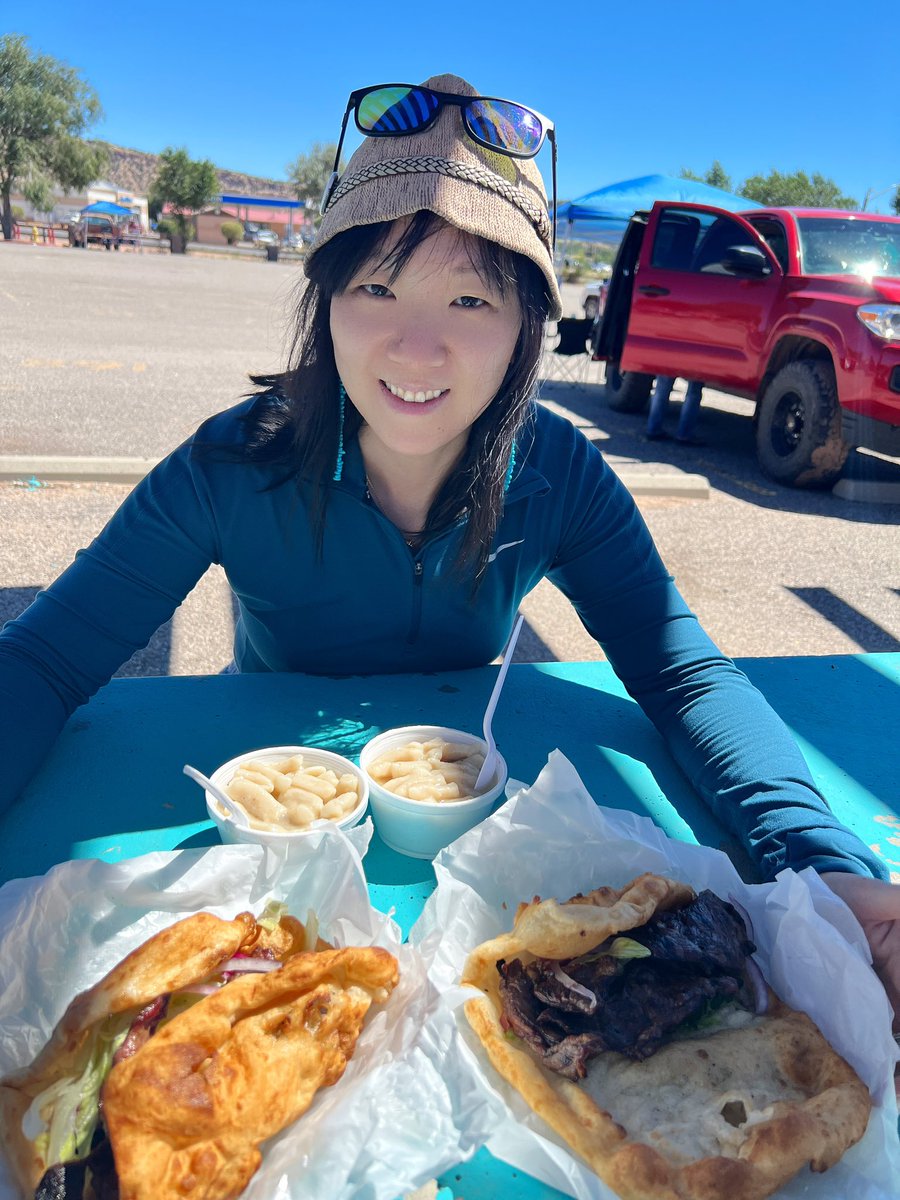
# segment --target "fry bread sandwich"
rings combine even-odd
[[[293,917],[267,911],[258,921],[247,911],[228,921],[203,912],[189,917],[148,939],[91,988],[74,998],[32,1065],[0,1080],[0,1142],[25,1197],[60,1200],[226,1200],[242,1192],[261,1161],[259,1144],[305,1113],[318,1089],[335,1083],[346,1069],[371,1004],[385,1001],[398,980],[397,960],[383,948],[334,948],[317,938],[312,917],[306,927]]]
[[[465,1004],[466,1015],[496,1070],[596,1174],[624,1200],[764,1200],[809,1163],[814,1172],[827,1170],[864,1134],[871,1107],[868,1091],[854,1071],[830,1046],[809,1017],[784,1005],[766,985],[751,954],[755,950],[739,910],[708,891],[697,895],[690,886],[646,873],[619,890],[604,887],[562,903],[551,899],[519,905],[512,930],[472,950],[462,980],[483,993]]]

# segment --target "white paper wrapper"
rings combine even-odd
[[[287,856],[248,844],[152,854],[112,864],[91,860],[64,863],[41,878],[15,881],[0,889],[0,1075],[30,1062],[74,995],[99,979],[127,953],[152,934],[201,909],[229,919],[242,909],[259,913],[269,899],[283,900],[302,921],[311,907],[318,914],[321,936],[338,945],[381,945],[399,957],[401,981],[386,1004],[372,1009],[348,1070],[335,1086],[320,1090],[311,1108],[293,1125],[266,1143],[262,1164],[243,1195],[250,1200],[350,1200],[392,1200],[467,1157],[488,1137],[493,1109],[464,1066],[454,1018],[429,983],[418,952],[401,944],[397,925],[370,906],[361,861],[372,833],[370,820],[345,834],[329,827],[298,841]],[[19,1194],[0,1159],[0,1199]]]
[[[516,906],[537,896],[563,898],[603,885],[621,886],[644,870],[669,875],[739,901],[751,917],[760,966],[784,1001],[810,1014],[831,1043],[858,1070],[877,1103],[864,1138],[833,1168],[820,1176],[806,1170],[777,1193],[784,1200],[812,1197],[845,1200],[879,1200],[900,1195],[900,1154],[893,1075],[896,1053],[887,998],[871,967],[867,941],[851,912],[812,871],[782,873],[774,884],[747,886],[740,879],[728,858],[719,851],[670,839],[647,818],[596,806],[570,763],[556,750],[533,786],[516,791],[499,811],[444,850],[435,862],[438,885],[409,937],[429,964],[429,976],[456,1014],[480,1085],[498,1106],[498,1125],[487,1146],[496,1157],[573,1196],[593,1200],[615,1200],[614,1196],[494,1071],[459,1007],[474,993],[457,985],[471,948],[511,928]]]

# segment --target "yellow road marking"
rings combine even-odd
[[[21,360],[21,365],[26,368],[37,369],[65,369],[73,367],[96,372],[121,370],[128,369],[126,365],[117,361],[92,360],[82,359],[70,361],[54,358],[26,358]],[[145,372],[148,365],[144,362],[134,362],[130,369],[134,372]]]

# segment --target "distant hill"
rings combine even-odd
[[[148,195],[157,167],[158,155],[122,147],[96,140],[94,144],[105,147],[109,157],[109,165],[103,176],[119,188],[137,194]],[[249,195],[271,195],[294,199],[294,194],[288,182],[264,178],[216,167],[218,177],[222,192]]]

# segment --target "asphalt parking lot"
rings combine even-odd
[[[292,296],[301,276],[296,264],[120,253],[0,243],[0,456],[161,457],[211,413],[235,403],[248,388],[248,373],[276,370],[285,359]],[[785,489],[761,477],[754,460],[749,402],[707,391],[698,430],[707,444],[697,447],[646,442],[639,418],[613,413],[605,404],[601,371],[594,365],[584,387],[552,381],[556,366],[550,357],[542,397],[586,429],[630,487],[682,592],[720,646],[733,657],[900,651],[900,581],[898,577],[900,505],[842,496]],[[40,587],[47,585],[112,514],[130,487],[99,478],[50,482],[33,472],[15,473],[0,488],[0,622],[22,610]],[[214,567],[149,646],[122,669],[127,674],[201,673],[220,670],[229,660],[233,618],[227,583]],[[564,599],[546,582],[528,597],[517,659],[528,661],[602,658]],[[890,497],[900,495],[900,464],[853,454],[845,473],[850,484],[879,479]],[[576,314],[579,287],[564,288],[567,311]],[[699,478],[700,490],[683,486]]]

